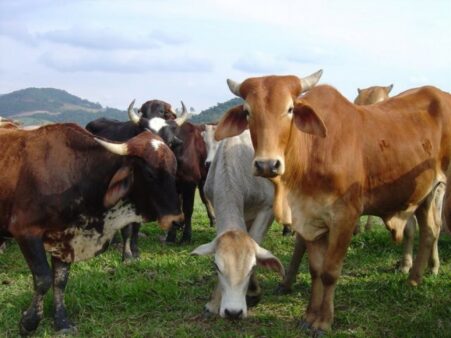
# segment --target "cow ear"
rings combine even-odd
[[[293,115],[294,121],[298,129],[304,132],[317,136],[326,137],[327,133],[327,129],[322,120],[316,113],[312,107],[299,100],[294,106]]]
[[[279,273],[283,278],[285,275],[285,271],[283,266],[279,259],[276,257],[269,251],[261,247],[256,243],[256,253],[257,263],[258,265],[272,270]]]
[[[215,140],[218,141],[228,137],[232,137],[241,134],[244,130],[248,128],[247,113],[244,109],[243,104],[230,109],[231,110],[227,111],[218,124],[215,133]]]
[[[197,256],[201,256],[210,255],[214,254],[216,247],[216,240],[211,241],[211,242],[201,245],[195,249],[191,252],[191,255]]]
[[[103,203],[106,208],[110,208],[116,204],[119,200],[126,196],[130,189],[132,185],[133,180],[132,169],[128,166],[124,166],[119,169],[115,174],[111,180],[105,195]]]

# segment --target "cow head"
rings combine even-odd
[[[269,177],[275,177],[284,173],[285,169],[285,162],[284,153],[293,127],[299,129],[304,132],[325,137],[326,129],[322,121],[313,109],[299,98],[301,94],[314,86],[319,80],[322,74],[321,70],[305,78],[301,78],[294,76],[268,76],[248,79],[241,83],[237,83],[231,80],[226,80],[232,93],[244,99],[244,104],[233,108],[226,113],[218,124],[215,136],[216,140],[237,135],[249,127],[253,145],[255,150],[253,165],[254,175]]]
[[[182,105],[183,109],[181,116],[176,118],[173,120],[166,120],[161,117],[145,117],[144,115],[140,116],[135,113],[133,108],[135,100],[133,100],[128,109],[129,120],[140,126],[143,130],[147,129],[159,135],[170,148],[174,150],[175,148],[183,143],[181,139],[177,135],[180,126],[185,122],[188,117],[187,109],[182,101]]]
[[[355,98],[354,103],[360,105],[367,105],[377,103],[389,98],[389,94],[393,88],[393,84],[387,86],[375,86],[362,89],[358,88],[358,96]]]
[[[205,129],[206,130],[202,131],[202,136],[206,146],[207,150],[207,157],[205,161],[205,165],[207,169],[211,166],[210,165],[214,158],[218,148],[219,144],[219,142],[215,140],[214,134],[215,134],[216,129],[216,125],[207,124],[205,125]]]
[[[176,113],[173,110],[170,104],[166,102],[159,100],[149,100],[142,105],[138,112],[141,112],[142,116],[149,119],[156,117],[162,118],[166,120],[175,120],[177,117]]]
[[[191,253],[194,255],[214,255],[214,266],[217,272],[219,281],[220,297],[220,304],[214,304],[207,305],[207,309],[211,312],[218,312],[220,316],[235,319],[247,316],[246,294],[252,272],[257,265],[272,269],[284,276],[284,268],[280,261],[269,251],[261,247],[250,237],[248,233],[242,230],[229,230],[219,235],[211,242],[200,246]]]
[[[134,204],[138,212],[148,219],[155,217],[162,228],[166,230],[170,228],[174,222],[178,223],[183,221],[183,215],[180,210],[180,206],[176,186],[176,160],[174,154],[162,140],[151,132],[146,131],[123,143],[113,143],[98,139],[95,140],[109,151],[122,156],[129,156],[129,161],[118,170],[111,180],[104,198],[105,207],[110,208],[127,195]]]

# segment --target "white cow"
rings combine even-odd
[[[219,313],[220,317],[239,318],[247,316],[247,308],[246,297],[248,302],[259,301],[260,289],[254,277],[254,269],[257,264],[274,270],[284,276],[284,269],[280,261],[270,252],[259,245],[263,239],[270,225],[274,219],[272,208],[274,195],[274,189],[271,183],[264,178],[253,176],[251,169],[252,158],[254,153],[249,132],[245,131],[241,135],[224,140],[219,144],[216,155],[211,164],[204,188],[206,196],[212,203],[215,211],[217,236],[214,240],[195,249],[192,253],[196,255],[214,255],[219,282],[210,300],[206,305],[206,310],[212,313]]]

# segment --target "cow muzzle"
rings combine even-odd
[[[256,176],[260,176],[270,178],[278,176],[283,174],[284,170],[284,166],[283,163],[284,162],[279,159],[267,159],[265,160],[255,159],[253,163],[253,168],[255,177]]]

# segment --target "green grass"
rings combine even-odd
[[[240,321],[230,321],[215,317],[206,319],[201,316],[203,308],[215,284],[211,258],[189,256],[192,249],[211,240],[215,234],[214,228],[210,228],[203,207],[197,200],[193,221],[193,241],[192,245],[174,246],[160,244],[157,237],[163,233],[152,223],[142,229],[149,236],[140,240],[141,260],[127,265],[122,264],[120,250],[112,248],[102,255],[91,260],[73,265],[66,293],[66,304],[70,317],[78,326],[78,336],[85,337],[293,337],[305,336],[296,327],[297,322],[306,307],[310,291],[310,279],[305,259],[292,294],[283,296],[275,295],[273,291],[279,281],[277,274],[260,269],[258,275],[263,291],[262,303],[250,310],[248,319]],[[393,244],[387,231],[377,225],[374,231],[354,236],[336,292],[335,304],[336,316],[331,337],[451,337],[451,238],[443,235],[440,240],[441,267],[439,276],[426,275],[422,284],[416,288],[408,286],[405,276],[394,269],[403,249]],[[30,304],[32,293],[32,279],[24,260],[16,244],[10,244],[4,254],[0,256],[0,337],[17,337],[21,312]],[[284,264],[288,264],[293,246],[293,237],[281,237],[281,227],[274,223],[263,245],[278,256]],[[52,319],[52,299],[50,291],[45,300],[45,317],[34,336],[40,337],[50,337],[54,335]]]

